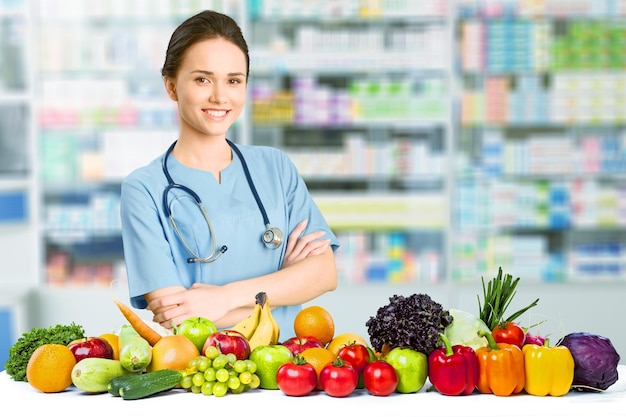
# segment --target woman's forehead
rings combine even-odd
[[[188,69],[213,72],[238,73],[246,74],[246,58],[244,52],[235,44],[223,38],[212,38],[202,40],[190,45],[184,55],[181,66]]]

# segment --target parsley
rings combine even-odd
[[[83,327],[72,322],[70,325],[60,325],[52,326],[47,329],[41,328],[34,328],[23,334],[9,350],[9,358],[5,364],[5,369],[8,375],[12,377],[14,381],[27,381],[26,374],[27,365],[31,355],[41,345],[54,343],[57,344],[68,345],[71,341],[85,337],[85,333]]]

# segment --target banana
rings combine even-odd
[[[261,305],[261,311],[258,324],[252,336],[249,340],[250,348],[252,352],[256,347],[265,345],[276,344],[276,342],[272,343],[274,339],[275,331],[275,323],[270,311],[268,300],[265,293],[259,293],[256,297],[257,305]]]
[[[271,312],[271,307],[269,301],[269,297],[264,293],[257,294],[257,299],[262,306],[267,309],[267,314],[269,315],[269,319],[271,320],[273,325],[272,338],[270,342],[272,344],[278,344],[280,335],[280,328],[278,324],[274,318]],[[264,297],[264,301],[263,299],[258,297]]]
[[[244,335],[249,341],[256,329],[259,323],[260,315],[262,309],[261,305],[257,303],[253,309],[252,313],[247,317],[243,319],[234,325],[231,329],[237,331]]]
[[[279,342],[280,332],[280,328],[278,324],[274,318],[271,312],[269,301],[267,297],[266,302],[267,307],[269,314],[269,316],[273,324],[273,329],[272,338],[270,343],[273,344],[278,344]]]

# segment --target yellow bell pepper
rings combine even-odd
[[[574,376],[574,360],[572,355],[568,348],[564,346],[558,346],[550,347],[547,339],[543,346],[532,344],[527,344],[523,346],[522,351],[524,356],[525,376],[525,382],[524,389],[528,394],[538,396],[562,396],[566,394],[570,391]]]

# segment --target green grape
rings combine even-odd
[[[190,389],[191,392],[195,394],[197,394],[201,393],[201,386],[193,385],[192,385]]]
[[[185,375],[182,379],[180,385],[181,383],[181,387],[188,390],[190,389],[193,383],[192,382],[192,375]]]
[[[248,369],[245,361],[243,360],[236,360],[233,364],[233,369],[236,373],[240,374]]]
[[[213,395],[213,386],[215,385],[215,381],[207,381],[202,385],[201,390],[202,394],[207,395]]]
[[[244,384],[238,384],[240,385],[236,388],[230,388],[231,392],[234,394],[239,394],[244,392],[245,390],[246,385]]]
[[[247,368],[248,371],[253,374],[256,372],[257,368],[257,364],[253,361],[249,359],[245,360]]]
[[[199,372],[203,372],[211,366],[211,361],[208,357],[204,356],[200,356],[197,360],[196,367]]]
[[[224,368],[228,362],[227,357],[226,355],[220,353],[219,355],[212,360],[212,367],[217,370],[220,369]]]
[[[226,381],[228,388],[232,390],[236,390],[242,385],[238,376],[234,375],[230,375],[227,381]]]
[[[186,372],[189,374],[195,373],[197,369],[198,357],[195,358],[189,361],[186,367]]]
[[[225,382],[229,379],[230,375],[227,369],[223,368],[216,370],[216,380],[220,382]]]
[[[202,386],[204,383],[205,382],[204,373],[200,372],[196,373],[195,373],[192,378],[192,384],[195,386]]]
[[[225,356],[227,356],[227,359],[228,363],[232,364],[236,362],[237,360],[237,358],[235,354],[233,353],[229,353]]]
[[[228,392],[228,388],[225,382],[221,382],[217,381],[219,382],[215,382],[212,388],[212,392],[214,396],[219,397],[223,397]]]
[[[252,380],[252,373],[251,373],[248,371],[244,371],[239,374],[239,378],[242,384],[250,384]]]
[[[205,381],[215,381],[216,379],[216,371],[214,368],[210,367],[204,373],[204,377]]]
[[[257,374],[252,374],[252,379],[249,385],[251,389],[252,388],[258,388],[260,384],[260,380]]]
[[[205,356],[212,360],[216,358],[220,353],[219,349],[215,346],[208,346],[204,352]]]

